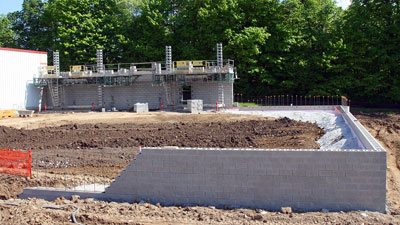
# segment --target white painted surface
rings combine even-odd
[[[69,189],[69,191],[81,191],[98,192],[104,192],[105,190],[109,185],[107,185],[95,183],[96,184],[87,184],[79,186],[77,186],[73,188]]]
[[[320,145],[320,149],[362,149],[363,147],[359,145],[357,138],[353,135],[350,128],[345,122],[344,118],[339,114],[334,111],[326,110],[304,111],[246,111],[230,110],[226,110],[227,113],[240,114],[260,115],[268,117],[279,118],[287,117],[288,118],[300,121],[317,123],[316,124],[320,127],[327,133],[317,141]]]
[[[14,49],[0,48],[0,109],[14,109],[37,108],[39,103],[39,90],[31,85],[34,76],[38,76],[40,66],[47,66],[47,53]]]

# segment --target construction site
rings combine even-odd
[[[109,109],[126,110],[133,109],[135,103],[146,102],[150,110],[158,109],[181,110],[188,99],[202,99],[204,107],[213,107],[217,104],[221,107],[232,107],[233,101],[233,83],[237,76],[233,60],[223,60],[222,44],[217,44],[216,60],[206,60],[172,61],[172,51],[171,46],[166,46],[165,62],[152,62],[109,64],[103,64],[103,50],[97,50],[97,65],[71,65],[69,72],[61,72],[59,53],[55,52],[53,56],[53,66],[47,66],[43,67],[38,77],[33,79],[33,85],[40,89],[41,104],[46,104],[49,109]]]
[[[68,72],[60,71],[60,58],[57,52],[53,53],[53,65],[44,65],[43,53],[24,52],[19,54],[40,54],[42,58],[31,67],[37,69],[23,85],[27,89],[16,107],[6,99],[2,103],[3,117],[0,121],[0,220],[2,224],[275,224],[400,224],[400,172],[400,138],[399,115],[384,116],[351,112],[350,102],[345,96],[313,96],[277,95],[251,101],[234,92],[233,86],[237,76],[234,60],[223,59],[222,44],[217,44],[216,60],[192,60],[172,61],[172,47],[166,46],[164,62],[103,64],[103,51],[97,50],[97,65],[71,65]],[[16,50],[2,49],[13,55]]]

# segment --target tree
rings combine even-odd
[[[394,0],[378,0],[374,1],[368,0],[354,0],[346,13],[344,31],[344,39],[347,49],[345,56],[347,68],[352,77],[356,80],[355,87],[357,91],[353,91],[352,95],[357,101],[372,102],[400,103],[400,70],[399,66],[400,62],[400,42],[399,38],[400,28],[400,15],[399,2]]]
[[[7,17],[3,15],[0,15],[0,46],[3,47],[14,47],[15,34],[13,30],[11,28],[11,24]]]
[[[262,97],[268,95],[288,94],[307,95],[346,95],[357,101],[400,103],[400,97],[400,45],[399,0],[354,0],[348,10],[344,11],[335,5],[335,0],[136,0],[24,0],[22,11],[8,14],[8,18],[0,17],[0,44],[9,46],[13,44],[20,48],[48,51],[60,51],[62,67],[66,71],[68,65],[95,62],[96,48],[104,49],[105,63],[156,61],[164,60],[166,44],[173,47],[173,60],[216,59],[216,43],[224,44],[224,57],[235,60],[240,80],[235,83],[235,91],[250,97]]]
[[[44,8],[45,8],[46,4],[40,0],[24,0],[22,6],[22,10],[20,11],[9,13],[8,17],[11,22],[11,26],[15,33],[18,38],[16,40],[16,44],[19,48],[35,50],[47,50],[46,46],[48,41],[46,37],[48,37],[46,29],[45,22],[42,17]]]
[[[123,21],[118,17],[124,13],[120,12],[121,8],[117,7],[117,2],[113,0],[54,0],[49,2],[46,13],[53,16],[52,25],[54,34],[52,46],[53,50],[60,51],[61,62],[64,69],[69,65],[93,62],[95,61],[97,47],[103,49],[105,57],[104,59],[106,63],[115,63],[120,61],[120,54],[121,50],[120,46],[126,42],[126,37],[120,32],[123,27]]]
[[[307,94],[320,95],[330,95],[337,94],[337,88],[331,87],[327,85],[333,74],[331,68],[334,66],[338,47],[341,48],[341,39],[335,35],[337,28],[334,23],[341,20],[341,10],[335,6],[335,2],[331,0],[325,0],[321,1],[313,0],[307,0],[303,1],[297,0],[290,0],[282,2],[286,11],[284,24],[288,29],[291,37],[289,51],[284,56],[284,64],[280,79],[280,89],[285,90],[292,94],[298,94],[303,95]]]

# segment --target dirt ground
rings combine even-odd
[[[400,153],[400,115],[359,114],[355,115],[384,146],[388,152],[388,200],[389,212],[385,214],[370,212],[311,212],[307,213],[297,212],[288,214],[250,209],[216,209],[212,207],[169,207],[144,203],[136,203],[132,204],[73,199],[73,201],[62,199],[51,202],[38,199],[19,200],[15,197],[27,186],[71,187],[84,183],[109,183],[138,151],[131,146],[151,143],[155,146],[171,145],[187,146],[187,142],[178,140],[192,137],[189,142],[196,142],[196,146],[229,147],[252,147],[301,148],[296,146],[310,146],[316,148],[315,141],[324,133],[313,124],[296,122],[286,119],[277,120],[253,116],[208,113],[196,115],[169,113],[154,113],[139,115],[128,113],[77,113],[73,114],[46,114],[31,118],[14,118],[0,121],[0,139],[1,147],[7,143],[17,148],[23,148],[28,144],[33,147],[33,179],[0,174],[0,224],[72,224],[71,215],[76,210],[75,206],[79,207],[79,212],[75,215],[78,222],[84,224],[257,224],[400,224],[400,173],[398,165]],[[164,141],[159,137],[166,135],[176,142]],[[100,130],[109,130],[106,135]],[[240,141],[232,141],[231,137]]]
[[[241,120],[267,119],[260,116],[239,115],[210,112],[203,112],[199,114],[176,113],[172,112],[151,112],[143,114],[137,114],[129,112],[106,112],[102,113],[96,112],[64,112],[62,113],[48,113],[36,114],[31,118],[20,118],[16,117],[14,118],[0,119],[0,126],[14,127],[15,128],[34,129],[46,127],[56,127],[64,125],[77,124],[117,124],[115,125],[126,123],[144,124],[149,123],[155,124],[159,123],[196,122],[224,122]]]
[[[315,149],[320,147],[315,141],[319,139],[325,132],[315,124],[295,121],[285,118],[274,120],[267,120],[265,119],[242,121],[204,122],[147,123],[145,124],[130,123],[112,124],[71,124],[54,127],[31,129],[31,130],[11,128],[0,126],[0,145],[6,148],[21,149],[25,149],[29,148],[33,150],[42,149],[65,148],[63,149],[84,148],[96,148],[109,147],[116,148],[120,147],[145,146],[157,147],[164,146],[195,147],[217,147],[221,148],[234,147],[267,148],[304,148]]]
[[[367,129],[382,145],[387,151],[387,163],[388,167],[387,172],[387,190],[388,205],[390,209],[394,214],[399,215],[400,213],[400,115],[388,115],[384,113],[371,113],[369,114],[361,113],[355,115],[356,117]]]

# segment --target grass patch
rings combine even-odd
[[[239,103],[239,106],[264,106],[261,104],[259,104],[251,102],[246,102],[248,103],[245,102],[243,103]]]

